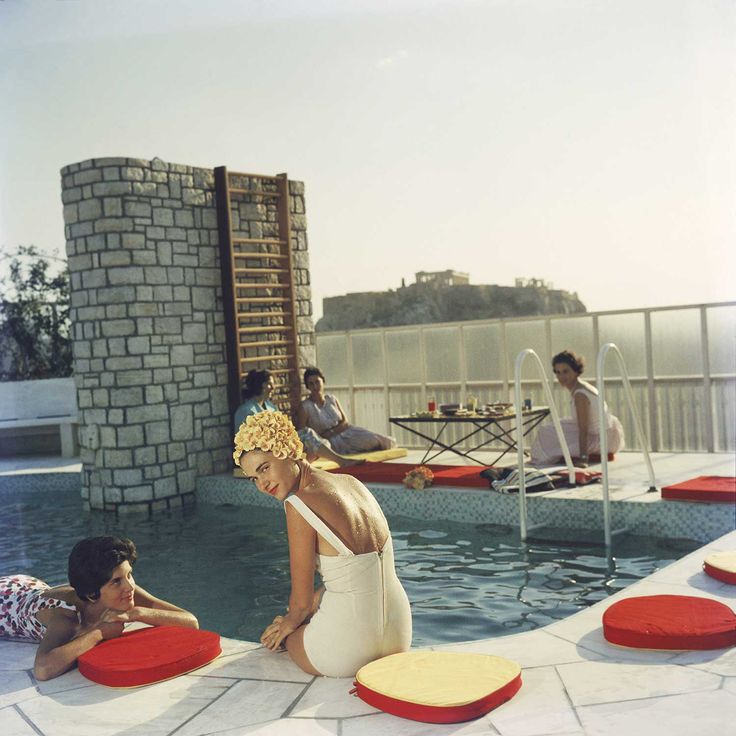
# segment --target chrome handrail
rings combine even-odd
[[[515,363],[515,379],[514,406],[516,417],[516,431],[517,457],[519,472],[519,500],[520,522],[520,536],[522,541],[526,540],[528,532],[525,476],[524,467],[523,424],[521,390],[521,368],[527,356],[533,356],[538,367],[552,419],[568,471],[570,484],[575,485],[576,480],[575,471],[568,446],[561,425],[558,413],[545,371],[543,364],[535,351],[529,348],[521,351],[517,356]],[[542,525],[538,524],[534,527]]]
[[[648,492],[656,492],[656,482],[653,468],[649,454],[648,440],[644,434],[640,420],[635,406],[633,394],[623,357],[618,347],[613,343],[606,343],[599,349],[597,359],[597,367],[599,403],[598,410],[600,437],[600,449],[602,472],[604,527],[605,543],[607,547],[611,546],[613,533],[620,533],[625,529],[619,529],[612,533],[611,522],[608,470],[608,453],[604,366],[607,355],[611,352],[616,356],[623,381],[625,395],[631,411],[639,442],[642,449],[648,472],[650,485]]]

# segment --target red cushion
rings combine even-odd
[[[364,482],[401,484],[407,472],[416,468],[418,464],[396,463],[366,463],[360,465],[337,468],[330,472],[350,474]],[[479,475],[485,466],[468,466],[428,465],[434,475],[433,486],[448,486],[488,488],[488,481]]]
[[[629,598],[619,601],[608,608],[603,615],[603,630],[605,639],[614,644],[635,648],[677,650],[699,650],[725,648],[736,645],[736,615],[729,607],[715,600],[700,597],[671,595],[656,595]]]
[[[361,668],[356,675],[356,692],[365,702],[388,713],[412,720],[434,723],[452,723],[470,720],[479,717],[512,698],[521,686],[520,666],[514,662],[497,656],[469,653],[439,652],[418,650],[390,655],[370,663]]]
[[[177,626],[159,626],[146,628],[124,633],[119,637],[104,641],[78,658],[78,665],[80,673],[94,682],[111,687],[135,687],[149,684],[190,672],[214,660],[221,652],[219,635],[213,632]]]
[[[715,553],[707,557],[704,562],[703,568],[706,573],[713,578],[726,583],[736,585],[736,550],[727,552]]]
[[[684,500],[700,502],[736,502],[736,477],[710,476],[702,476],[680,483],[664,487],[661,490],[662,498],[670,500]]]

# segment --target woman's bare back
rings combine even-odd
[[[310,468],[308,477],[299,493],[300,497],[327,525],[354,554],[361,554],[381,550],[389,536],[389,529],[380,507],[375,499],[362,483],[352,476],[345,474],[333,474]],[[318,554],[333,556],[338,553],[333,546],[318,536]]]

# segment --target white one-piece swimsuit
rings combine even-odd
[[[338,551],[338,556],[317,555],[317,566],[325,587],[319,608],[305,628],[304,635],[304,647],[310,662],[321,674],[331,677],[352,677],[363,665],[387,655],[408,650],[411,644],[412,625],[409,601],[395,571],[392,542],[390,534],[382,550],[357,555],[350,551],[331,529],[299,497],[291,496],[286,499],[317,533]]]

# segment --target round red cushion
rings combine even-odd
[[[699,650],[723,648],[736,645],[736,614],[727,606],[712,599],[689,596],[665,595],[627,598],[614,604],[603,613],[603,635],[609,643],[638,648],[674,650]]]
[[[720,581],[736,585],[736,551],[730,551],[728,552],[714,553],[705,559],[703,567],[704,571],[710,576]]]
[[[454,723],[477,718],[512,698],[522,685],[519,665],[513,661],[490,655],[466,653],[423,651],[411,651],[387,656],[366,665],[358,671],[355,682],[357,695],[367,703],[388,713],[412,720],[435,723]]]
[[[184,674],[200,667],[215,659],[221,652],[219,635],[213,632],[177,626],[159,626],[146,628],[124,633],[119,637],[104,641],[78,658],[79,672],[94,682],[111,687],[135,687],[149,684]]]

